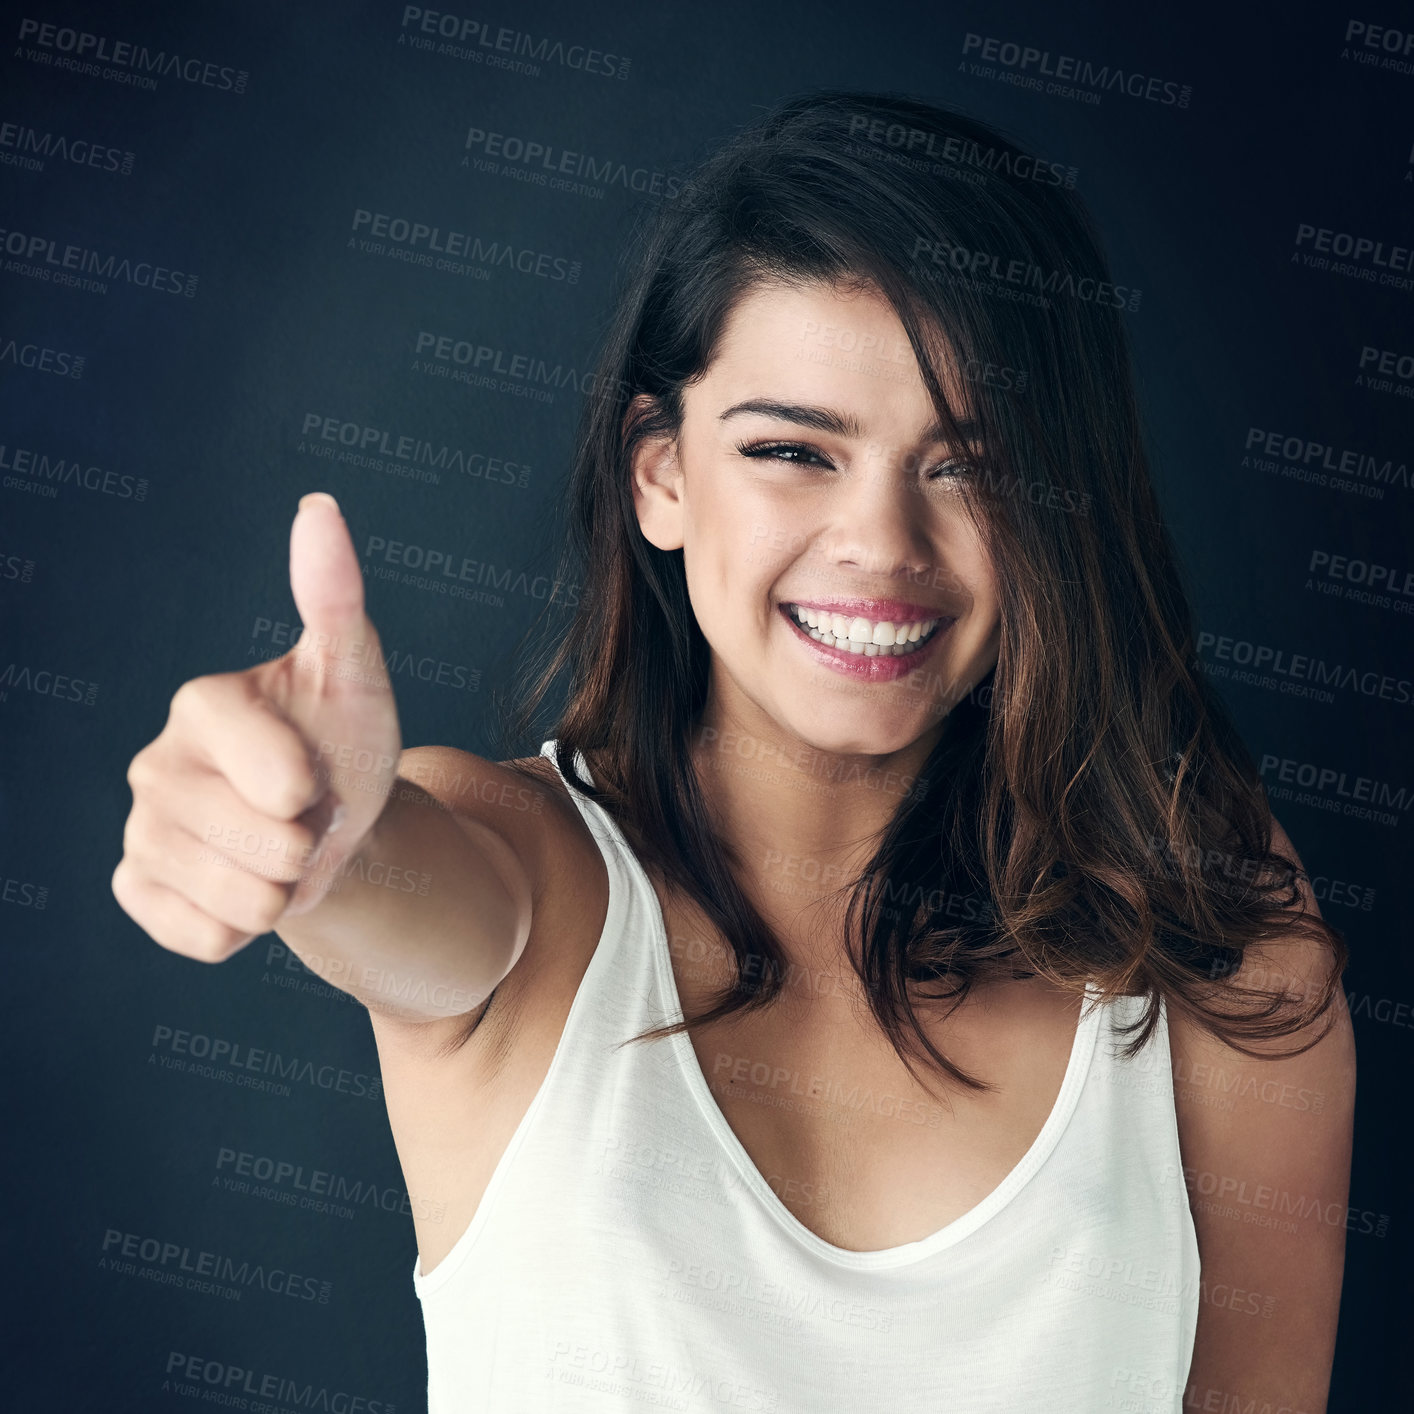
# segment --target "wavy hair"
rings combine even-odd
[[[672,201],[642,213],[628,249],[577,436],[559,578],[581,584],[571,623],[553,615],[509,720],[523,741],[549,691],[567,671],[567,694],[552,727],[563,772],[613,817],[634,849],[696,903],[733,950],[736,974],[707,1011],[631,1038],[640,1041],[773,1003],[783,988],[786,959],[773,933],[736,881],[730,847],[713,832],[692,757],[694,729],[706,698],[710,652],[689,601],[682,551],[660,551],[643,536],[634,508],[630,459],[641,438],[678,433],[684,388],[709,367],[727,316],[744,293],[769,281],[874,287],[902,322],[940,421],[962,445],[941,372],[945,356],[963,371],[982,449],[962,493],[996,570],[1002,623],[997,663],[985,683],[950,706],[944,730],[860,875],[848,883],[849,954],[873,1014],[914,1078],[916,1056],[975,1090],[992,1088],[946,1059],[921,1027],[914,998],[961,1000],[977,981],[1039,974],[1069,991],[1149,997],[1126,1053],[1133,1056],[1157,1026],[1160,995],[1235,1048],[1289,1034],[1328,1011],[1348,957],[1342,935],[1313,914],[1287,912],[1300,897],[1297,861],[1272,851],[1272,819],[1260,775],[1226,707],[1199,668],[1189,594],[1150,479],[1124,317],[1141,295],[1113,282],[1095,227],[1062,168],[962,112],[894,95],[824,89],[786,101],[712,152]],[[1246,991],[1240,1008],[1231,979],[1248,949],[1280,931],[1308,931],[1332,954],[1329,976],[1293,1017],[1284,991]],[[595,783],[573,769],[581,750]]]

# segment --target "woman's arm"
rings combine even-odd
[[[365,608],[363,573],[348,527],[327,493],[303,496],[290,533],[290,585],[304,628],[290,652],[247,669],[192,678],[174,693],[164,729],[132,759],[126,776],[134,797],[111,887],[120,906],[163,948],[207,962],[220,962],[274,930],[311,969],[393,1023],[414,1022],[423,1041],[459,1030],[516,963],[529,938],[542,858],[543,795],[512,769],[451,748],[403,749],[388,660]]]
[[[1175,1099],[1184,1174],[1200,1250],[1202,1294],[1184,1409],[1287,1408],[1295,1414],[1325,1414],[1341,1293],[1347,1230],[1371,1232],[1378,1216],[1348,1209],[1356,1077],[1355,1042],[1344,991],[1339,990],[1330,1014],[1308,1030],[1274,1043],[1282,1051],[1330,1028],[1313,1048],[1291,1059],[1259,1061],[1235,1051],[1174,1012],[1169,1015]],[[1328,953],[1304,937],[1292,936],[1247,953],[1233,984],[1314,994],[1325,976]],[[1300,880],[1302,900],[1291,909],[1321,917],[1307,880]],[[1273,847],[1300,863],[1285,832],[1272,820]]]
[[[278,919],[274,930],[310,969],[382,1016],[423,1023],[462,1018],[476,1010],[517,961],[529,936],[541,853],[539,846],[545,794],[499,764],[460,750],[432,746],[403,750],[386,806],[354,855],[340,864],[322,901],[311,911]]]

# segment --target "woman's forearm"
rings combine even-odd
[[[413,1018],[448,1017],[472,1012],[505,976],[522,951],[530,928],[531,893],[526,871],[515,852],[500,835],[463,812],[450,809],[415,782],[399,776],[376,822],[356,849],[339,863],[322,853],[310,862],[323,897],[310,911],[279,920],[273,929],[313,972],[373,1009]]]

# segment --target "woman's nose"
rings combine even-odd
[[[836,482],[837,498],[832,506],[835,522],[832,540],[836,562],[854,564],[867,573],[885,575],[926,566],[932,554],[927,531],[927,509],[917,473],[894,459],[876,456],[860,462],[842,482]]]

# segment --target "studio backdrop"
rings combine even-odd
[[[272,932],[216,967],[159,948],[120,910],[109,888],[131,802],[126,765],[161,729],[180,683],[287,653],[300,633],[287,578],[290,525],[300,494],[330,490],[347,516],[394,681],[404,742],[496,751],[495,700],[531,621],[576,602],[555,572],[572,439],[628,235],[649,209],[674,200],[691,165],[780,99],[821,86],[896,92],[964,108],[1036,152],[1040,179],[1076,188],[1099,222],[1134,351],[1160,495],[1195,595],[1201,664],[1233,709],[1328,920],[1344,933],[1361,1080],[1332,1411],[1408,1408],[1412,1210],[1407,1141],[1414,1028],[1408,883],[1414,834],[1414,485],[1414,17],[1391,2],[1301,5],[797,4],[480,0],[448,10],[366,0],[126,5],[25,0],[4,5],[0,103],[0,925],[5,969],[5,1405],[15,1409],[185,1412],[222,1404],[407,1414],[426,1406],[423,1328],[410,1277],[416,1248],[365,1010],[309,972]],[[977,156],[862,123],[856,140],[959,184],[987,178]],[[1005,297],[1006,268],[982,272]]]

